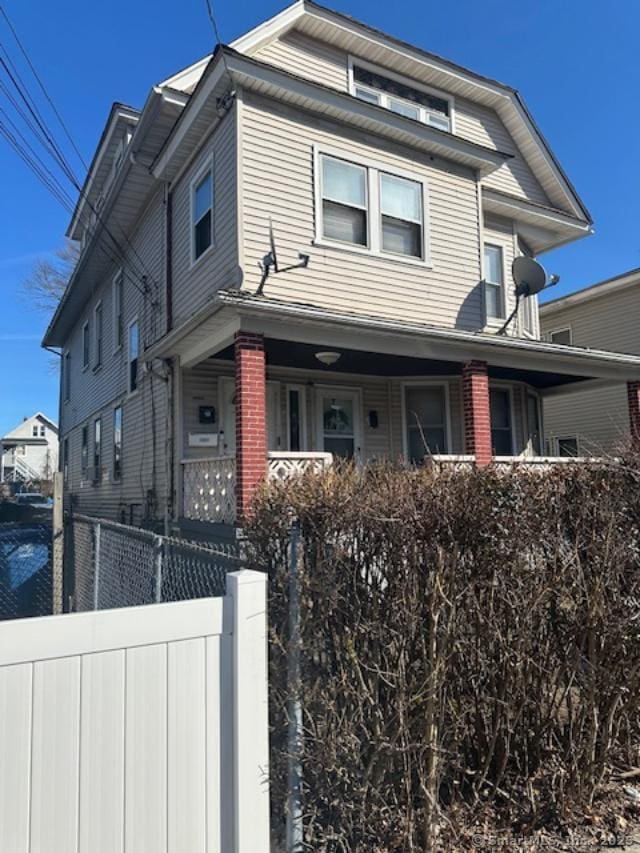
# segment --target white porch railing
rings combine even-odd
[[[236,456],[221,456],[194,459],[184,459],[182,463],[183,477],[183,517],[200,521],[234,524],[236,517]],[[283,481],[300,474],[310,468],[315,471],[320,471],[332,463],[332,453],[294,452],[270,452],[268,456],[267,471],[267,478]]]
[[[303,473],[309,469],[318,472],[332,464],[332,454],[323,452],[307,452],[276,451],[268,453],[268,479],[284,480]]]
[[[182,464],[183,474],[183,514],[185,518],[201,521],[225,523],[234,523],[236,515],[236,463],[235,456],[221,456],[195,459],[185,459]]]
[[[495,456],[492,461],[492,466],[504,470],[520,465],[526,465],[539,470],[553,465],[564,464],[597,464],[603,461],[595,457],[567,457],[533,456],[522,455],[520,456]],[[437,454],[428,458],[431,462],[459,468],[470,467],[475,463],[475,455]]]

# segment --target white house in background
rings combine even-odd
[[[58,465],[58,425],[39,412],[30,417],[25,417],[19,425],[0,439],[0,482],[50,480]]]

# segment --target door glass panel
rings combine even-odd
[[[324,450],[346,458],[353,458],[355,449],[354,398],[344,397],[322,396],[322,421]]]

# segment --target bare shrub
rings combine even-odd
[[[542,474],[519,466],[508,472],[435,469],[410,470],[381,466],[358,470],[348,465],[263,490],[249,532],[254,562],[270,573],[272,766],[274,825],[283,824],[286,794],[286,655],[289,633],[287,548],[291,516],[298,517],[302,532],[301,596],[304,813],[306,845],[314,851],[425,851],[463,846],[466,833],[490,814],[493,822],[527,831],[543,824],[562,824],[572,812],[588,807],[614,760],[625,761],[636,740],[640,702],[640,465],[636,459],[621,464],[555,467]]]

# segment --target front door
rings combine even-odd
[[[219,405],[221,412],[221,432],[219,443],[221,455],[234,455],[236,450],[235,402],[236,395],[235,379],[231,377],[220,377],[219,382]],[[268,451],[273,451],[281,449],[280,430],[280,406],[279,383],[275,382],[267,382],[266,390],[267,402],[267,431]]]
[[[338,387],[325,387],[317,390],[317,432],[319,449],[344,458],[353,459],[358,459],[361,453],[360,424],[360,396],[359,392]]]

